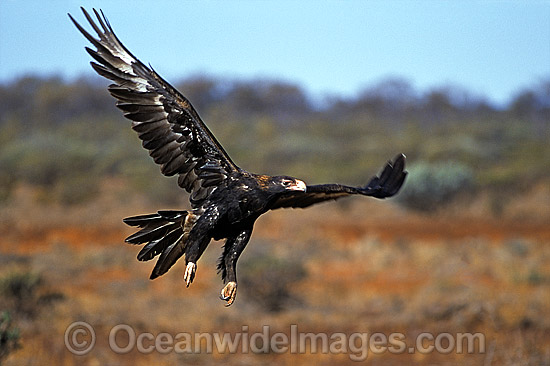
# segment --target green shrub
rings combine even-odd
[[[0,314],[0,366],[2,363],[2,361],[6,359],[9,354],[21,347],[19,342],[20,338],[19,330],[12,327],[12,321],[9,313],[5,311]]]
[[[410,166],[409,170],[409,174],[402,190],[397,197],[398,202],[404,206],[411,209],[427,212],[435,210],[447,204],[455,198],[459,193],[471,191],[474,186],[474,175],[472,171],[468,166],[454,162],[442,162],[436,163],[420,162]]]
[[[284,258],[270,254],[262,253],[258,253],[241,261],[240,266],[242,275],[239,280],[242,285],[243,290],[252,301],[268,311],[273,312],[279,312],[289,305],[291,302],[296,301],[291,292],[291,286],[305,277],[306,273],[302,263],[294,259]]]
[[[80,175],[71,175],[64,178],[66,179],[59,180],[54,189],[52,198],[56,201],[67,205],[71,205],[89,201],[97,196],[99,192],[100,179],[95,175],[82,174]]]
[[[176,204],[180,204],[182,199],[186,194],[185,190],[179,187],[177,183],[177,176],[173,177],[166,177],[161,174],[159,167],[154,164],[144,153],[141,158],[128,160],[121,164],[121,175],[128,180],[129,186],[152,202],[163,205],[172,206]]]
[[[68,139],[61,135],[37,133],[7,145],[0,150],[0,170],[5,173],[0,175],[0,184],[6,179],[7,183],[0,193],[0,200],[9,196],[11,187],[18,181],[44,188],[48,191],[48,200],[53,200],[68,204],[77,203],[93,197],[97,191],[99,180],[98,172],[95,168],[101,152],[100,148],[88,143]]]
[[[9,172],[4,171],[0,169],[0,203],[2,203],[8,200],[11,195],[15,185],[16,181],[15,177]]]
[[[0,294],[1,298],[7,307],[13,310],[14,313],[30,318],[36,317],[43,306],[52,304],[54,302],[63,299],[63,295],[59,293],[49,291],[42,276],[38,274],[30,272],[14,272],[6,275],[0,279]]]

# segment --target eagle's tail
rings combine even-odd
[[[142,229],[126,238],[125,241],[132,244],[142,244],[147,243],[138,254],[137,259],[141,261],[148,261],[161,254],[154,268],[150,278],[153,279],[165,273],[184,253],[186,233],[184,229],[186,219],[188,215],[188,211],[157,211],[159,213],[129,217],[122,220],[123,222],[130,226],[138,227]]]

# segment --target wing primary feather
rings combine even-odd
[[[95,14],[98,21],[103,29],[104,34],[105,33],[109,33],[109,29],[108,29],[103,21],[102,17],[100,15],[96,9],[94,8],[93,10]],[[102,13],[103,17],[105,16]]]
[[[155,103],[153,104],[148,104],[128,103],[117,103],[116,106],[120,109],[125,112],[132,113],[142,113],[149,112],[147,113],[158,112],[164,112],[163,106]]]
[[[97,8],[89,12],[81,6],[84,17],[89,24],[90,33],[85,29],[68,13],[70,19],[78,30],[94,47],[85,47],[92,59],[92,68],[100,75],[114,82],[108,87],[109,91],[117,100],[117,107],[123,111],[125,117],[133,121],[131,125],[155,162],[161,166],[161,172],[168,176],[179,174],[178,184],[192,195],[190,199],[194,208],[201,204],[199,198],[203,198],[232,174],[241,172],[209,130],[187,98],[180,93],[153,69],[140,61],[120,42],[104,12]],[[216,173],[201,179],[199,175],[205,171]]]
[[[140,122],[150,122],[165,121],[167,115],[166,112],[162,111],[163,112],[152,112],[154,113],[145,112],[125,113],[124,116],[129,119],[133,121]]]
[[[77,28],[84,36],[91,43],[95,46],[99,45],[100,47],[104,47],[92,36],[69,14],[68,15],[74,24]],[[85,12],[84,8],[83,11]]]
[[[165,145],[158,148],[150,151],[150,156],[154,159],[155,163],[161,165],[166,163],[171,160],[174,155],[180,152],[178,142],[172,141]]]
[[[152,100],[156,103],[155,99],[159,99],[159,94],[152,92],[142,92],[128,89],[128,88],[120,86],[116,84],[112,84],[108,86],[109,92],[116,98],[121,101],[132,103],[141,103]]]
[[[95,22],[86,10],[82,7],[81,8],[82,12],[83,11],[85,17],[99,37],[101,38],[102,34],[101,30],[99,28],[96,24]],[[94,11],[95,13],[95,8]]]
[[[140,122],[134,121],[132,124],[132,129],[133,129],[137,132],[141,139],[141,134],[144,133],[150,132],[153,130],[159,129],[166,126],[166,121],[162,120],[158,121],[150,122]]]
[[[105,47],[99,42],[96,46],[97,50],[93,50],[86,46],[85,49],[89,55],[93,57],[97,61],[101,64],[110,67],[114,67],[118,64],[124,62],[120,58],[116,57]]]
[[[180,153],[174,157],[167,163],[164,164],[161,168],[161,172],[165,175],[169,176],[173,176],[174,174],[179,173],[182,168],[184,168],[186,163],[188,159],[182,154]]]
[[[107,68],[94,62],[90,62],[91,65],[94,70],[100,75],[119,84],[120,85],[124,85],[129,83],[129,81],[126,77],[119,74],[113,70]]]
[[[173,141],[177,140],[177,137],[172,134],[166,133],[162,130],[154,130],[148,134],[152,137],[145,139],[144,137],[142,144],[143,147],[148,150],[153,150]]]

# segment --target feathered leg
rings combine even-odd
[[[252,232],[252,228],[241,231],[237,236],[228,238],[224,246],[224,251],[218,263],[218,270],[221,272],[224,283],[226,283],[225,287],[221,290],[220,298],[226,302],[226,306],[230,306],[235,300],[237,289],[236,264],[239,257],[246,246],[250,238]]]
[[[203,253],[211,240],[210,232],[217,222],[219,215],[216,210],[212,210],[201,215],[194,225],[190,232],[188,242],[185,248],[185,257],[187,265],[184,277],[187,287],[191,284],[194,278],[197,267],[196,263]]]

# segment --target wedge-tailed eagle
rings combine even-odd
[[[243,170],[235,164],[201,119],[189,101],[151,68],[142,63],[120,42],[103,13],[94,10],[97,22],[82,8],[84,15],[97,35],[92,36],[68,14],[73,23],[96,49],[85,48],[94,60],[91,65],[98,74],[113,81],[108,90],[117,100],[116,105],[132,123],[132,129],[136,131],[143,145],[165,176],[178,176],[178,185],[189,193],[191,211],[159,211],[153,214],[130,217],[123,220],[126,224],[140,228],[138,232],[128,237],[125,242],[145,245],[136,257],[141,261],[147,261],[159,256],[150,278],[153,279],[166,273],[178,259],[184,256],[186,264],[184,279],[188,287],[192,282],[197,268],[197,262],[212,239],[217,240],[226,239],[218,267],[225,285],[221,291],[221,298],[229,306],[234,302],[237,289],[236,262],[249,241],[256,218],[268,211],[279,208],[305,208],[317,203],[357,194],[383,199],[395,195],[402,185],[407,174],[404,170],[406,156],[399,154],[394,160],[387,163],[379,175],[373,177],[364,187],[353,187],[337,184],[307,185],[301,180],[288,176],[276,176],[260,175]]]

